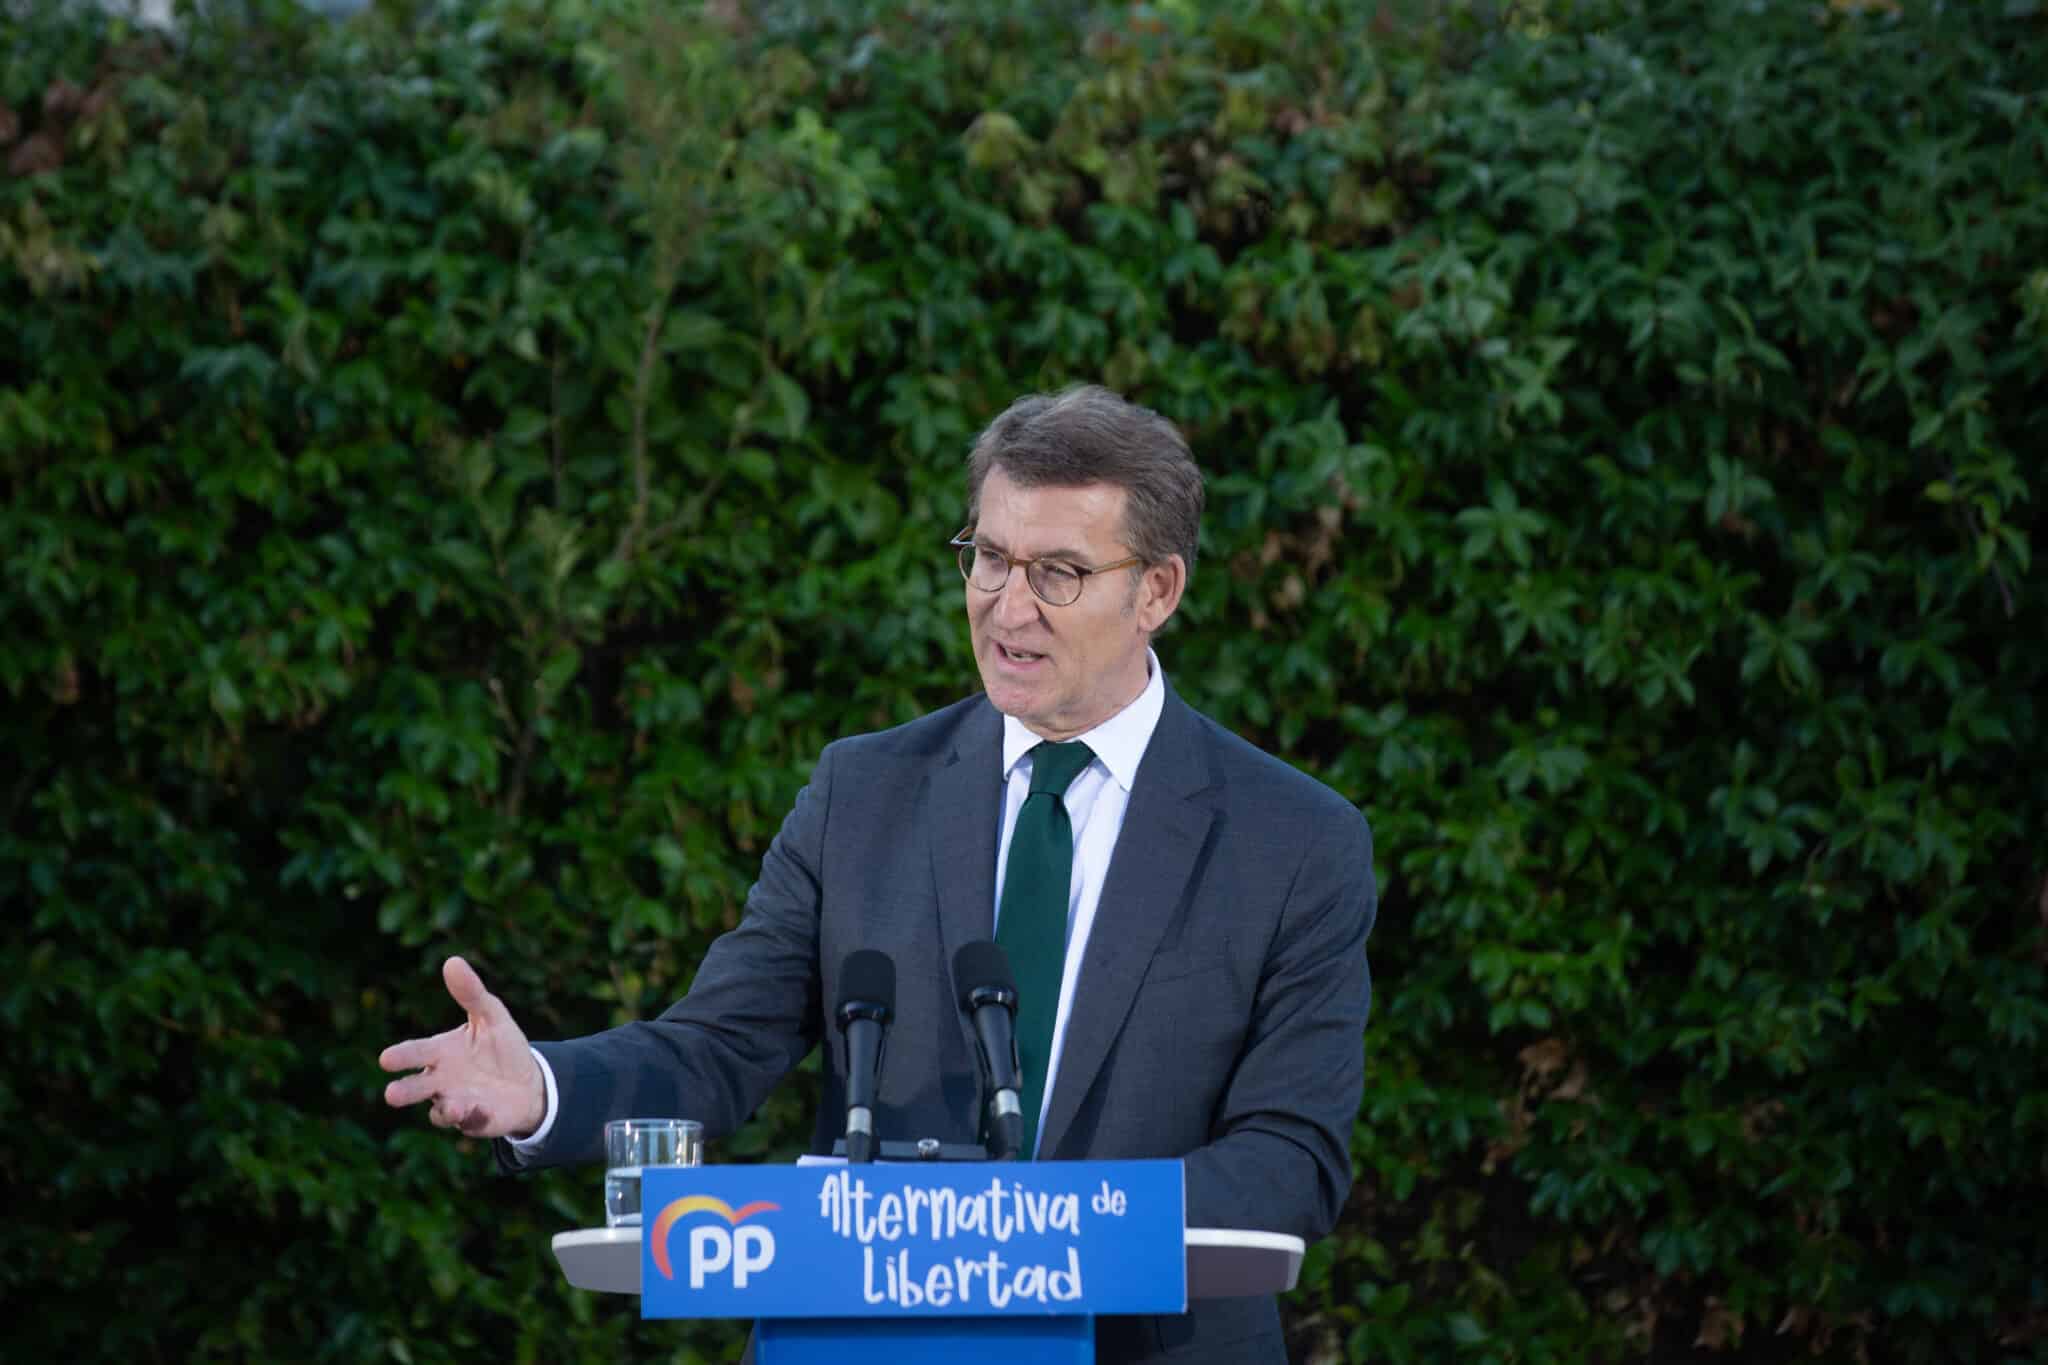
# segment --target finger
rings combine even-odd
[[[432,1065],[441,1060],[448,1034],[443,1034],[430,1038],[405,1040],[386,1048],[378,1057],[380,1067],[387,1071],[412,1070]]]
[[[438,1097],[439,1089],[436,1076],[430,1072],[418,1072],[387,1084],[384,1093],[385,1102],[391,1107],[402,1108]]]
[[[473,1014],[487,1009],[494,1001],[474,969],[460,956],[451,956],[444,962],[443,977],[450,994],[461,1007]]]

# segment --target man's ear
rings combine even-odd
[[[1139,626],[1148,634],[1156,633],[1176,610],[1185,589],[1187,578],[1186,566],[1181,556],[1176,554],[1142,568],[1135,607]]]

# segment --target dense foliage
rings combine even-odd
[[[17,931],[0,947],[8,1359],[722,1359],[732,1328],[641,1327],[627,1306],[563,1288],[545,1241],[598,1213],[594,1174],[501,1181],[482,1151],[380,1107],[379,1047],[453,1022],[433,965],[462,949],[537,1037],[571,1035],[660,1009],[740,903],[766,842],[824,742],[950,701],[973,684],[951,560],[966,440],[1017,392],[1098,378],[1182,421],[1213,478],[1203,560],[1163,658],[1189,699],[1355,798],[1374,821],[1384,893],[1353,1205],[1287,1305],[1304,1360],[2048,1360],[2048,1077],[2048,592],[2035,562],[2048,401],[2048,30],[2033,5],[1585,3],[1572,8],[1104,7],[901,3],[681,10],[629,0],[459,0],[321,23],[284,12],[149,35],[82,5],[8,6],[0,24],[0,449],[5,779],[0,888]],[[781,1159],[803,1142],[812,1082],[801,1073],[717,1159]]]

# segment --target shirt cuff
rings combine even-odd
[[[533,1133],[523,1138],[508,1138],[509,1144],[514,1152],[523,1157],[531,1154],[544,1144],[550,1134],[558,1113],[558,1094],[556,1081],[551,1067],[542,1054],[530,1047],[530,1051],[540,1069],[544,1083],[546,1104],[543,1121]]]

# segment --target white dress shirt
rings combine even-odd
[[[1068,787],[1064,800],[1073,834],[1073,863],[1069,893],[1067,942],[1049,1064],[1033,1134],[1042,1133],[1045,1108],[1053,1093],[1081,961],[1092,929],[1109,865],[1122,827],[1132,784],[1164,707],[1164,673],[1156,654],[1148,650],[1148,682],[1139,696],[1124,709],[1076,739],[1089,745],[1095,756]],[[1010,842],[1019,811],[1029,793],[1032,762],[1028,752],[1043,740],[1015,718],[1005,715],[1001,768],[1006,784],[999,839],[994,905],[991,909],[991,938],[1000,912]],[[543,1121],[530,1137],[509,1139],[514,1152],[524,1154],[543,1144],[557,1119],[559,1104],[556,1080],[544,1056],[532,1050],[544,1081],[547,1108]]]

